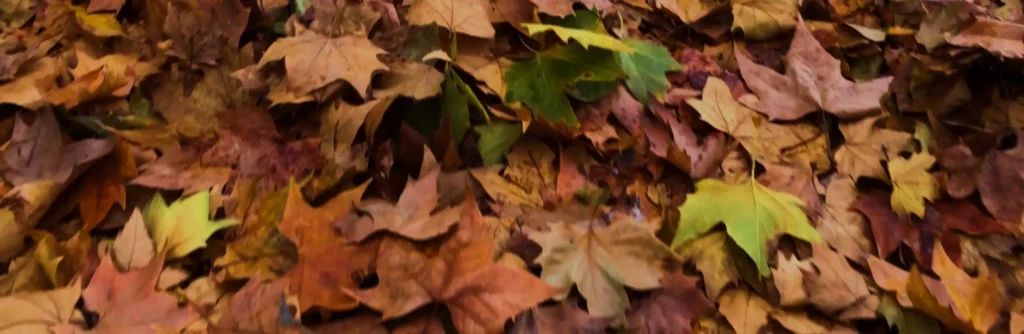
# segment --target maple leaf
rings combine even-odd
[[[111,153],[97,161],[95,166],[91,168],[92,174],[85,178],[72,195],[78,203],[83,222],[83,230],[88,231],[100,223],[114,205],[118,204],[121,208],[125,208],[126,194],[124,183],[138,175],[135,160],[127,143],[122,140],[115,140]]]
[[[1024,203],[1018,194],[1024,192],[1024,176],[1018,167],[1024,160],[1024,148],[1018,142],[1016,146],[1008,150],[991,150],[981,158],[975,157],[970,148],[963,144],[948,148],[941,153],[939,163],[949,170],[949,178],[946,188],[950,195],[956,198],[965,198],[977,189],[986,208],[996,218],[1002,221],[1014,222],[1019,221],[1024,211]]]
[[[836,166],[837,172],[841,175],[848,175],[855,179],[864,176],[889,182],[889,178],[880,162],[896,155],[903,147],[910,138],[910,134],[903,132],[880,128],[876,128],[875,123],[882,117],[878,117],[867,117],[856,122],[840,124],[840,129],[845,138],[845,142],[835,153]]]
[[[817,225],[818,230],[823,240],[848,258],[858,261],[862,254],[871,254],[875,248],[874,242],[868,236],[869,231],[867,226],[868,222],[863,215],[859,214],[854,208],[858,195],[855,183],[851,178],[839,178],[831,181],[825,191],[825,198],[823,210]]]
[[[220,272],[220,280],[247,278],[258,273],[263,277],[276,278],[294,264],[295,248],[277,228],[282,218],[290,187],[273,191],[259,192],[256,180],[240,180],[234,184],[230,200],[238,201],[234,210],[230,211],[230,216],[240,221],[235,236],[230,239],[224,255],[214,261],[214,268]]]
[[[740,275],[736,263],[732,258],[734,252],[730,251],[734,248],[729,246],[727,233],[722,232],[712,232],[693,239],[678,247],[672,247],[684,262],[692,263],[701,272],[708,297],[712,300],[717,300],[724,288],[740,279]]]
[[[458,54],[454,60],[454,64],[473,77],[477,80],[484,83],[489,90],[503,99],[506,91],[506,85],[504,76],[512,62],[508,59],[497,55],[492,51],[488,44],[478,43],[473,43],[468,45],[460,45],[458,49]]]
[[[569,100],[565,95],[570,86],[583,82],[589,83],[614,81],[623,75],[612,52],[598,49],[585,49],[578,44],[570,44],[563,46],[555,47],[539,53],[530,60],[520,61],[512,64],[505,73],[506,87],[505,97],[508,103],[521,102],[545,119],[555,123],[563,122],[570,126],[574,126],[578,123]]]
[[[827,141],[819,129],[809,124],[779,124],[770,122],[762,116],[734,99],[726,83],[718,77],[709,77],[704,88],[702,99],[689,98],[685,101],[698,111],[702,120],[737,139],[757,160],[776,163],[785,162],[804,162],[822,164],[827,168],[827,156],[823,159],[816,156],[827,154]]]
[[[11,294],[0,298],[0,306],[5,311],[3,322],[3,331],[11,333],[32,333],[55,332],[60,328],[65,328],[72,317],[75,310],[75,306],[81,294],[80,283],[76,282],[68,287],[47,291]]]
[[[129,271],[142,268],[151,262],[155,255],[154,244],[146,228],[141,212],[135,208],[123,229],[114,240],[111,251],[112,257],[119,268]]]
[[[14,104],[32,110],[42,107],[46,101],[45,97],[47,91],[55,85],[55,80],[61,70],[56,59],[44,57],[28,63],[22,66],[20,73],[14,80],[0,85],[0,103],[5,103]]]
[[[493,38],[495,33],[482,2],[475,0],[418,0],[412,4],[407,15],[410,25],[429,25],[435,23],[456,32],[472,36],[484,38]]]
[[[872,256],[868,258],[867,262],[873,278],[876,284],[884,290],[895,293],[897,303],[904,307],[911,307],[913,304],[907,294],[907,287],[910,277],[910,273],[877,257]],[[935,298],[944,299],[949,299],[944,291],[941,282],[931,277],[925,276],[920,276],[924,285],[926,285],[930,291],[934,291]],[[883,303],[879,305],[880,309],[884,303],[883,297]]]
[[[232,296],[217,324],[210,324],[209,329],[211,333],[303,333],[302,329],[297,326],[288,326],[283,318],[288,308],[282,305],[285,301],[289,281],[283,279],[270,282],[261,282],[258,274],[249,280],[242,289]]]
[[[939,299],[940,294],[932,290],[925,284],[921,274],[916,267],[912,268],[906,288],[908,296],[914,307],[936,318],[957,330],[975,333],[985,333],[999,320],[999,311],[1002,302],[996,279],[988,276],[973,278],[969,276],[946,256],[942,246],[938,245],[935,250],[932,268],[939,277],[943,290],[949,298]]]
[[[595,318],[579,308],[575,300],[569,299],[556,305],[535,308],[524,312],[514,323],[511,333],[521,334],[560,333],[568,333],[593,334],[604,333],[608,323],[605,319]]]
[[[140,167],[141,172],[139,176],[132,180],[131,183],[157,189],[176,190],[184,190],[185,195],[202,191],[206,191],[213,187],[227,183],[233,170],[225,167],[211,167],[203,166],[200,162],[201,156],[195,150],[179,147],[172,147],[167,149],[161,157],[152,163]]]
[[[890,160],[888,166],[894,188],[891,197],[891,204],[893,209],[900,217],[912,213],[920,217],[924,217],[924,200],[933,201],[939,196],[938,182],[927,170],[933,165],[936,159],[928,153],[918,153],[907,159],[899,158]]]
[[[138,270],[120,274],[109,256],[102,259],[87,287],[82,293],[86,308],[98,314],[100,318],[93,329],[99,331],[114,331],[152,333],[158,327],[179,331],[199,316],[189,305],[179,309],[176,299],[171,295],[156,291],[157,280],[164,263],[163,258],[157,257],[144,267]]]
[[[215,232],[221,229],[238,224],[235,219],[210,220],[210,191],[204,191],[192,195],[168,205],[160,194],[156,194],[143,211],[143,217],[155,243],[157,253],[171,259],[183,257],[195,250],[206,246],[206,240]]]
[[[679,17],[685,23],[690,24],[699,20],[714,11],[725,6],[729,5],[730,1],[726,0],[654,0],[657,6],[665,9]]]
[[[767,244],[780,234],[785,233],[810,242],[820,242],[820,237],[803,211],[800,199],[790,194],[778,192],[767,188],[752,179],[745,184],[732,185],[715,179],[705,179],[696,184],[697,191],[688,197],[680,208],[680,224],[672,243],[673,248],[706,232],[721,222],[725,224],[729,235],[755,262],[761,275],[769,275],[767,262]]]
[[[745,37],[756,40],[768,39],[797,26],[798,2],[794,0],[732,0],[733,30],[742,30]]]
[[[441,83],[445,80],[444,75],[429,65],[415,62],[401,62],[392,65],[390,71],[381,76],[381,87],[374,92],[374,97],[388,97],[401,95],[415,99],[420,100],[434,96],[441,92]]]
[[[879,100],[888,89],[892,77],[877,78],[860,84],[844,79],[840,70],[840,61],[834,58],[819,44],[802,20],[797,26],[791,46],[785,57],[787,70],[785,75],[779,74],[772,69],[755,63],[741,51],[736,54],[740,70],[747,85],[756,93],[760,100],[753,104],[753,108],[764,113],[774,120],[794,120],[816,110],[823,109],[841,118],[855,118],[875,114],[880,108]]]
[[[539,12],[558,17],[564,17],[574,13],[572,6],[573,6],[574,1],[553,0],[530,0],[537,8]]]
[[[375,264],[380,283],[376,288],[349,292],[356,298],[374,309],[381,310],[385,320],[402,316],[432,301],[443,303],[449,308],[453,324],[460,332],[473,333],[501,332],[506,319],[555,295],[559,292],[525,271],[493,263],[493,236],[486,226],[475,200],[468,196],[462,207],[462,218],[455,232],[448,236],[435,252],[425,253],[410,241],[387,236],[383,241]]]
[[[1010,58],[1024,58],[1024,46],[1019,42],[1019,38],[1024,32],[1024,25],[1017,23],[981,17],[977,17],[971,25],[958,32],[957,34],[946,37],[947,42],[953,45],[969,47],[980,47],[1000,56]]]
[[[2,152],[2,164],[0,168],[3,178],[17,186],[33,181],[52,180],[59,184],[69,183],[93,162],[110,152],[114,142],[103,139],[86,139],[66,144],[62,142],[60,129],[53,112],[41,112],[38,118],[29,126],[19,113],[10,141]]]
[[[647,290],[659,287],[662,274],[658,265],[663,258],[672,256],[670,250],[653,236],[650,230],[639,222],[624,220],[614,222],[607,227],[573,225],[560,222],[550,223],[548,232],[530,231],[527,235],[542,247],[543,251],[535,261],[543,267],[541,278],[562,290],[562,299],[574,283],[588,304],[588,312],[594,317],[609,317],[622,314],[629,307],[625,287],[640,290]]]
[[[298,185],[292,183],[289,187],[287,200],[282,219],[277,228],[287,237],[298,246],[301,254],[307,250],[314,251],[332,244],[343,237],[333,226],[335,222],[351,213],[362,197],[369,183],[365,183],[352,189],[347,190],[336,196],[324,205],[314,208],[305,201]]]
[[[620,52],[616,54],[616,59],[623,71],[629,76],[625,83],[634,97],[644,105],[648,104],[648,95],[652,94],[660,101],[664,96],[666,88],[669,84],[665,76],[665,72],[676,71],[682,68],[672,57],[666,48],[657,45],[649,42],[637,40],[625,40],[626,44],[633,48],[635,52],[631,53]]]
[[[343,80],[351,84],[361,96],[365,96],[374,71],[388,69],[376,56],[386,52],[374,45],[364,37],[349,36],[335,37],[324,37],[309,30],[297,36],[279,39],[266,51],[256,67],[261,69],[271,62],[284,59],[285,67],[289,84],[304,94],[339,80]]]
[[[886,256],[897,249],[901,243],[905,243],[913,250],[917,260],[924,267],[929,268],[933,246],[940,242],[947,249],[954,262],[960,262],[960,238],[951,230],[955,230],[972,235],[980,235],[994,233],[1007,233],[1006,227],[985,215],[982,211],[965,201],[941,200],[925,205],[923,218],[919,219],[909,215],[901,217],[895,213],[884,193],[875,192],[861,195],[854,207],[866,215],[871,223],[874,239],[880,256]]]
[[[805,273],[805,282],[810,302],[826,313],[839,313],[839,319],[843,320],[858,319],[872,319],[876,317],[875,311],[879,301],[877,297],[871,294],[863,276],[851,267],[844,257],[830,249],[827,245],[818,243],[812,244],[813,250],[813,257],[811,263],[819,270]]]
[[[414,240],[424,240],[432,238],[444,233],[459,220],[460,208],[447,208],[435,214],[431,214],[437,203],[437,180],[440,170],[434,170],[418,180],[410,180],[396,204],[380,200],[367,200],[357,205],[357,209],[370,215],[370,221],[364,219],[356,222],[351,226],[340,226],[351,239],[358,242],[376,232],[386,230]]]
[[[697,278],[687,276],[677,272],[663,277],[661,282],[662,288],[654,291],[650,297],[642,300],[629,310],[629,326],[651,332],[669,332],[690,333],[692,319],[714,310],[714,305],[701,292],[697,287]]]
[[[603,26],[601,26],[602,31],[598,32],[582,29],[572,28],[549,24],[532,23],[522,25],[527,28],[528,34],[534,35],[549,31],[554,32],[562,41],[567,43],[571,40],[578,42],[584,49],[588,49],[592,46],[608,50],[631,54],[637,51],[632,46],[609,35],[603,32]],[[578,12],[578,15],[592,16],[594,15],[588,11]],[[589,15],[581,13],[590,13]]]
[[[55,237],[50,233],[39,231],[35,231],[30,234],[35,244],[33,248],[18,258],[11,259],[6,274],[0,276],[0,294],[5,296],[18,293],[46,290],[66,285],[71,278],[67,272],[71,261],[64,261],[69,254],[58,243]]]
[[[725,317],[736,332],[740,334],[749,334],[758,333],[759,329],[767,325],[769,315],[773,307],[760,297],[742,289],[731,289],[721,296],[719,303],[719,312]]]

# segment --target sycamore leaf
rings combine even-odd
[[[798,5],[797,0],[732,0],[733,30],[742,30],[746,38],[757,40],[768,39],[793,28],[797,25]]]
[[[920,310],[938,319],[955,330],[973,333],[986,333],[999,319],[1002,302],[996,278],[984,275],[976,278],[972,278],[948,258],[940,245],[935,248],[932,268],[939,277],[946,298],[936,298],[944,294],[931,290],[924,282],[923,277],[916,267],[912,268],[907,286],[907,293],[915,308]]]
[[[875,311],[879,301],[877,296],[872,295],[864,278],[861,274],[852,268],[844,257],[833,251],[826,244],[816,243],[813,246],[813,257],[811,262],[818,270],[805,274],[805,285],[807,289],[810,303],[816,306],[819,310],[831,314],[838,314],[838,318],[842,320],[859,319],[872,319],[876,317]]]
[[[339,80],[347,81],[362,97],[366,94],[374,71],[388,69],[376,56],[386,52],[370,42],[366,37],[346,36],[334,38],[319,35],[311,31],[307,31],[297,36],[278,39],[270,47],[256,66],[261,68],[274,61],[284,59],[289,84],[304,94]]]
[[[811,112],[822,109],[841,118],[856,118],[877,113],[880,108],[880,98],[888,89],[892,77],[879,78],[860,83],[849,81],[842,76],[839,60],[835,59],[819,44],[802,20],[797,26],[790,48],[785,57],[786,75],[779,74],[771,68],[754,63],[744,52],[737,52],[736,56],[743,78],[760,99],[751,107],[764,113],[774,120],[793,120],[798,119]]]
[[[628,76],[625,82],[633,96],[643,104],[647,106],[648,95],[653,94],[658,100],[662,100],[666,89],[670,85],[664,73],[678,70],[682,68],[673,58],[666,48],[650,42],[629,39],[624,42],[636,51],[632,53],[619,52],[615,54],[617,62]]]
[[[571,44],[563,46],[555,47],[539,53],[531,59],[513,63],[505,73],[506,87],[505,97],[507,103],[521,102],[542,118],[554,123],[563,123],[574,128],[578,123],[574,111],[566,94],[572,85],[583,82],[607,82],[617,80],[623,73],[616,62],[613,53],[605,50],[595,49],[587,50],[577,44]]]
[[[761,115],[734,99],[726,83],[718,77],[709,77],[703,91],[702,99],[690,98],[685,101],[697,110],[702,120],[737,139],[757,160],[772,163],[810,163],[819,168],[828,168],[828,150],[826,137],[816,127],[807,123],[781,124],[770,122]]]
[[[891,197],[892,208],[898,215],[903,216],[911,213],[924,218],[925,212],[924,200],[933,201],[939,196],[938,182],[927,170],[933,165],[936,159],[928,153],[919,153],[914,155],[909,159],[898,158],[890,160],[888,165],[890,174],[892,176],[893,190]]]
[[[158,327],[180,330],[197,318],[199,314],[190,306],[179,308],[176,299],[172,296],[156,290],[157,281],[164,263],[163,258],[158,257],[139,270],[122,273],[118,272],[109,256],[102,259],[87,287],[82,293],[86,308],[99,315],[99,320],[93,329],[99,331],[143,332]]]
[[[46,291],[14,294],[0,298],[0,309],[4,310],[1,333],[46,333],[57,332],[55,327],[67,324],[72,317],[81,293],[80,283],[76,281],[69,287]]]
[[[820,237],[803,211],[800,199],[790,194],[778,192],[767,188],[752,179],[744,184],[733,185],[714,179],[704,179],[696,184],[697,191],[688,197],[680,208],[680,224],[672,243],[673,247],[680,245],[708,231],[721,222],[725,224],[729,235],[755,262],[761,275],[770,275],[767,261],[767,244],[783,233],[811,242],[820,242]]]
[[[141,268],[149,264],[155,255],[153,240],[146,229],[142,214],[138,209],[135,209],[121,231],[115,239],[113,243],[111,252],[112,256],[118,267],[129,271]]]
[[[704,296],[702,292],[697,286],[698,279],[676,272],[662,278],[662,288],[654,292],[647,298],[642,300],[631,308],[628,317],[630,327],[656,333],[668,333],[672,332],[689,333],[692,320],[699,316],[710,313],[715,309],[713,303]]]
[[[449,234],[440,245],[428,251],[407,240],[393,237],[383,238],[375,265],[380,284],[371,289],[350,291],[353,296],[370,307],[382,311],[384,320],[398,318],[432,301],[445,304],[449,309],[453,325],[462,333],[489,333],[501,331],[507,319],[557,294],[557,290],[526,271],[493,263],[494,236],[487,226],[475,200],[470,195],[461,207],[461,220],[454,233]]]
[[[712,300],[717,300],[723,290],[729,285],[740,280],[740,272],[733,254],[738,254],[738,249],[735,253],[731,251],[735,246],[730,247],[727,234],[723,232],[712,232],[688,241],[673,249],[683,261],[691,263],[701,272],[708,297]]]
[[[90,169],[91,173],[85,177],[73,195],[78,203],[83,222],[83,230],[88,231],[100,223],[114,205],[118,204],[121,208],[125,208],[126,195],[125,182],[139,175],[135,160],[127,143],[122,140],[116,140],[111,154],[97,161],[96,165]]]
[[[417,180],[409,180],[403,192],[395,204],[381,200],[367,200],[357,205],[358,210],[367,213],[371,219],[361,219],[347,226],[340,226],[351,239],[357,242],[361,241],[374,233],[385,230],[415,240],[426,240],[437,236],[446,232],[458,221],[460,214],[459,208],[446,208],[436,213],[432,214],[437,204],[437,178],[440,173],[438,168]]]
[[[549,31],[553,32],[561,39],[567,43],[572,39],[578,42],[584,49],[588,49],[592,46],[609,50],[631,54],[636,51],[634,47],[609,35],[581,29],[571,28],[548,24],[531,23],[522,25],[527,28],[529,35],[534,35]]]
[[[548,232],[530,231],[528,236],[540,245],[543,251],[535,262],[543,267],[541,277],[550,284],[561,289],[563,299],[574,283],[587,302],[589,314],[596,317],[609,317],[622,314],[630,305],[624,287],[640,290],[647,290],[659,287],[662,274],[659,265],[661,260],[672,255],[668,248],[653,236],[650,230],[640,222],[624,220],[614,222],[607,227],[573,225],[560,222],[550,224]]]
[[[488,17],[487,12],[481,1],[473,0],[417,0],[412,4],[407,15],[410,25],[429,25],[435,23],[441,27],[445,27],[453,31],[476,37],[487,38],[494,38],[495,31]]]
[[[732,289],[723,294],[719,302],[719,312],[726,318],[729,323],[738,334],[755,334],[768,323],[768,315],[775,308],[762,298],[743,289]]]
[[[270,282],[262,282],[258,275],[249,279],[245,286],[230,298],[222,315],[215,325],[211,323],[209,330],[214,333],[303,333],[302,329],[287,325],[284,317],[289,316],[287,304],[283,306],[288,289],[288,281],[283,279]]]
[[[381,77],[382,88],[375,90],[374,96],[379,97],[404,96],[418,100],[426,99],[441,93],[440,86],[445,79],[444,75],[429,65],[415,62],[400,62],[391,66],[390,71]]]
[[[881,116],[867,117],[856,122],[840,124],[840,129],[845,139],[844,143],[835,153],[836,166],[837,172],[841,175],[848,175],[854,179],[864,176],[889,182],[889,178],[880,162],[896,156],[910,138],[910,134],[903,132],[880,128],[876,128],[876,124]]]
[[[195,250],[206,246],[206,241],[215,231],[238,224],[237,220],[231,218],[214,221],[210,221],[210,191],[204,191],[192,195],[168,205],[161,195],[157,194],[143,211],[143,217],[155,243],[157,253],[163,255],[168,259],[174,259],[183,257]]]

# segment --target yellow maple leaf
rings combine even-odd
[[[166,259],[173,259],[183,257],[195,250],[206,246],[206,240],[216,231],[239,223],[234,219],[226,219],[211,221],[209,217],[210,195],[209,191],[202,191],[168,205],[158,193],[143,212],[144,220],[156,245],[157,254],[164,254]]]
[[[937,180],[927,170],[937,160],[932,155],[925,153],[914,154],[910,159],[891,159],[888,164],[892,182],[894,188],[891,197],[891,204],[895,212],[900,216],[904,216],[910,212],[920,217],[924,217],[925,209],[924,200],[933,201],[939,194]]]

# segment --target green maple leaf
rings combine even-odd
[[[811,242],[820,242],[820,237],[802,210],[802,202],[798,197],[769,189],[752,180],[747,183],[736,185],[713,179],[705,179],[696,184],[697,191],[688,197],[680,209],[680,221],[678,230],[672,244],[674,248],[705,233],[721,222],[725,224],[727,233],[755,262],[761,275],[767,276],[770,272],[767,262],[767,242],[784,233]]]
[[[206,240],[216,231],[239,223],[233,219],[225,219],[214,221],[209,220],[210,195],[209,191],[197,193],[168,205],[160,194],[156,194],[149,204],[143,211],[143,218],[156,246],[157,252],[165,255],[167,260],[183,257],[195,250],[206,246]]]
[[[647,105],[649,93],[653,93],[659,100],[663,97],[669,83],[665,75],[666,72],[680,70],[681,66],[677,63],[666,48],[649,42],[637,40],[626,40],[625,43],[631,46],[636,51],[632,53],[617,52],[615,56],[618,63],[628,76],[626,84],[633,96],[642,104]]]
[[[612,52],[598,49],[585,49],[576,43],[553,48],[539,53],[532,59],[513,63],[505,74],[506,84],[506,102],[521,102],[544,118],[555,123],[562,122],[573,127],[578,123],[566,92],[572,90],[574,84],[582,82],[591,82],[614,81],[623,76],[623,72],[616,62]]]
[[[496,122],[477,126],[473,129],[480,134],[480,138],[478,142],[478,149],[485,166],[489,166],[497,164],[501,162],[505,155],[522,133],[522,127],[520,123],[513,123]]]

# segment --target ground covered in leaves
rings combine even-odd
[[[1018,0],[94,0],[0,0],[0,232],[0,333],[602,333],[607,332],[698,333],[1024,333],[1024,144],[1024,13]]]

